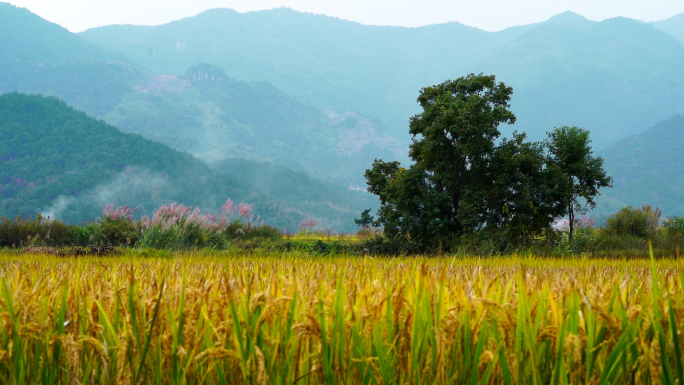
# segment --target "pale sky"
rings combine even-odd
[[[453,21],[490,31],[500,30],[512,26],[544,21],[554,15],[570,10],[592,20],[600,20],[620,16],[646,21],[662,20],[684,12],[684,0],[460,0],[9,0],[11,4],[27,8],[45,19],[56,23],[76,33],[93,27],[114,24],[158,25],[197,14],[210,8],[231,8],[240,12],[245,12],[285,6],[300,11],[328,15],[372,25],[418,26]]]

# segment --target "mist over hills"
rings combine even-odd
[[[160,205],[176,202],[200,207],[205,211],[218,212],[227,198],[252,204],[255,213],[271,225],[296,229],[301,219],[317,218],[321,227],[329,227],[337,231],[353,231],[353,220],[362,209],[377,206],[376,198],[366,193],[346,190],[328,182],[315,180],[282,166],[272,166],[247,160],[225,161],[214,169],[188,154],[134,134],[126,134],[112,126],[73,109],[57,98],[9,93],[0,96],[0,215],[9,217],[34,215],[39,212],[74,224],[93,220],[101,215],[103,205],[139,207],[138,215],[148,215]],[[261,170],[266,170],[269,179],[284,182],[279,188],[258,186]],[[300,197],[291,193],[293,187],[287,187],[287,181],[297,182],[297,189],[308,191],[309,195]],[[335,205],[317,198],[324,195],[334,197]]]
[[[218,67],[202,64],[188,69],[182,77],[150,75],[133,84],[123,100],[101,117],[126,131],[140,133],[146,137],[190,152],[208,161],[232,157],[272,161],[343,185],[363,183],[362,173],[377,155],[395,159],[405,151],[395,139],[385,133],[381,124],[354,113],[336,114],[326,113],[314,107],[301,103],[265,82],[249,83],[234,80]]]
[[[596,148],[604,148],[625,134],[634,134],[676,113],[684,113],[684,47],[681,42],[650,24],[622,18],[593,22],[568,11],[545,22],[491,33],[454,23],[412,28],[367,26],[326,16],[306,14],[282,8],[241,14],[227,9],[218,9],[156,27],[108,26],[85,31],[79,35],[104,49],[124,54],[144,67],[160,73],[180,74],[199,60],[219,66],[238,79],[268,81],[285,92],[321,108],[336,111],[354,111],[380,119],[394,135],[406,142],[408,118],[419,111],[415,101],[421,87],[434,84],[472,72],[492,73],[515,89],[511,107],[518,117],[515,129],[526,132],[535,140],[557,125],[577,125],[591,129]]]
[[[205,207],[217,207],[223,198],[246,199],[249,194],[237,188],[237,184],[227,178],[219,178],[202,162],[189,155],[145,139],[138,135],[122,133],[116,128],[69,107],[60,99],[9,93],[0,96],[0,146],[2,197],[0,212],[6,216],[26,216],[44,212],[71,222],[89,221],[100,216],[103,204],[140,206],[141,212],[148,214],[157,206],[174,201]]]

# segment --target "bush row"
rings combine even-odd
[[[81,226],[67,225],[60,221],[43,218],[40,214],[33,218],[0,219],[0,247],[22,247],[26,246],[39,247],[89,247],[98,250],[120,247],[135,247],[165,249],[211,248],[226,248],[234,239],[267,238],[276,238],[280,235],[277,229],[263,225],[259,226],[252,223],[251,206],[243,203],[235,204],[228,198],[218,214],[204,213],[183,205],[171,204],[159,207],[151,218],[145,217],[135,220],[133,216],[136,210],[131,210],[128,206],[120,207],[104,206],[102,215],[99,220]]]
[[[422,249],[408,237],[387,238],[383,233],[363,228],[353,240],[328,235],[326,239],[299,239],[282,234],[274,227],[254,224],[242,214],[232,218],[228,215],[203,215],[179,204],[161,207],[152,219],[144,218],[135,221],[127,208],[114,210],[109,207],[98,221],[81,225],[67,225],[60,221],[47,219],[38,215],[34,218],[0,219],[0,247],[19,248],[29,246],[34,247],[64,248],[99,253],[119,247],[134,247],[169,250],[210,248],[223,250],[231,247],[244,250],[304,251],[317,255],[343,254],[396,256],[401,255],[454,253],[468,255],[489,255],[523,253],[551,256],[585,255],[608,257],[640,257],[648,254],[649,242],[658,256],[678,256],[684,240],[684,217],[661,218],[661,212],[649,206],[623,208],[608,218],[604,226],[596,227],[594,221],[583,219],[577,221],[572,240],[566,228],[559,228],[524,239],[507,237],[506,232],[481,231],[445,240],[428,250]],[[245,214],[248,210],[243,206],[237,206]]]
[[[511,237],[505,228],[498,231],[485,230],[441,240],[427,249],[423,249],[409,238],[400,236],[392,238],[375,237],[366,242],[364,247],[372,253],[395,255],[423,253],[439,255],[443,252],[467,255],[498,255],[527,253],[545,256],[559,256],[582,255],[597,257],[612,257],[623,258],[647,256],[651,245],[656,256],[679,257],[680,248],[684,243],[684,217],[674,217],[662,218],[662,213],[648,205],[640,207],[627,206],[608,218],[603,226],[597,226],[593,219],[584,217],[576,220],[573,238],[569,237],[567,222],[559,221],[563,226],[548,230],[543,233],[531,234],[525,237]]]
[[[246,240],[258,238],[269,239],[276,239],[281,236],[276,228],[263,225],[254,225],[250,222],[234,222],[221,229],[207,229],[196,223],[189,222],[167,227],[157,225],[147,226],[127,218],[116,218],[104,217],[99,221],[81,225],[67,225],[57,220],[49,220],[38,215],[34,218],[17,218],[13,220],[4,217],[0,219],[0,247],[13,248],[31,246],[56,247],[90,247],[94,246],[111,247],[145,247],[161,249],[216,248],[226,248],[233,240]]]

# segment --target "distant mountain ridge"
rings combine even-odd
[[[536,138],[554,126],[571,125],[589,128],[596,148],[603,148],[627,134],[634,134],[676,113],[684,112],[684,46],[672,37],[647,24],[624,18],[614,18],[599,23],[588,21],[579,24],[555,23],[553,18],[509,42],[507,46],[481,62],[480,68],[487,72],[495,73],[500,80],[518,79],[507,83],[514,86],[512,109],[518,118],[518,130],[526,131]]]
[[[101,46],[113,48],[136,60],[139,64],[156,72],[178,74],[200,61],[217,65],[236,78],[251,81],[266,80],[286,92],[326,110],[339,111],[357,111],[369,116],[387,118],[376,113],[382,110],[383,99],[376,97],[377,92],[393,99],[393,87],[400,86],[410,94],[408,104],[413,105],[419,88],[428,84],[416,81],[406,73],[418,68],[421,61],[429,66],[440,62],[478,58],[493,44],[502,44],[485,32],[456,23],[410,29],[398,27],[374,27],[319,15],[305,14],[285,8],[241,14],[227,9],[216,9],[158,27],[118,26],[98,28],[79,34],[85,39]],[[447,39],[442,43],[452,49],[440,52],[419,52],[423,42],[438,39]],[[473,48],[464,43],[463,35],[472,36],[484,43]],[[396,109],[398,117],[386,123],[404,126],[406,121],[401,109]],[[369,75],[360,77],[356,73],[360,68]],[[406,46],[415,52],[405,58]],[[441,76],[431,78],[432,82],[444,80]],[[388,52],[383,56],[376,56],[381,49]],[[405,106],[407,101],[394,100]],[[397,67],[407,61],[409,66]]]
[[[684,44],[684,13],[682,13],[661,21],[651,22],[650,24],[659,29],[669,34],[677,39]]]
[[[230,10],[217,9],[156,27],[112,26],[85,31],[79,35],[105,49],[120,52],[155,72],[180,74],[200,60],[219,66],[238,79],[268,81],[289,94],[325,110],[354,111],[381,119],[393,135],[407,143],[407,118],[419,111],[415,100],[421,88],[473,72],[492,73],[515,89],[511,105],[518,118],[515,129],[527,132],[531,138],[539,139],[556,125],[577,125],[591,129],[597,149],[605,147],[625,134],[634,133],[674,114],[684,112],[684,46],[673,37],[649,24],[622,18],[594,22],[568,12],[539,23],[491,33],[454,23],[412,28],[368,26],[324,16],[299,13],[288,8],[240,14]]]
[[[17,7],[7,3],[0,2],[0,54],[0,61],[16,64],[34,63],[59,65],[68,63],[112,60],[117,59],[122,60],[122,56],[105,52],[92,43],[87,42],[60,26],[38,17],[26,9]]]

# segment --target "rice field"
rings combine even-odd
[[[469,258],[433,258],[311,257],[294,252],[276,255],[231,257],[224,254],[173,254],[169,257],[148,257],[62,258],[57,256],[0,254],[0,383],[5,384],[532,384],[629,384],[684,383],[681,336],[684,329],[683,261],[671,260],[542,259],[533,257]]]

